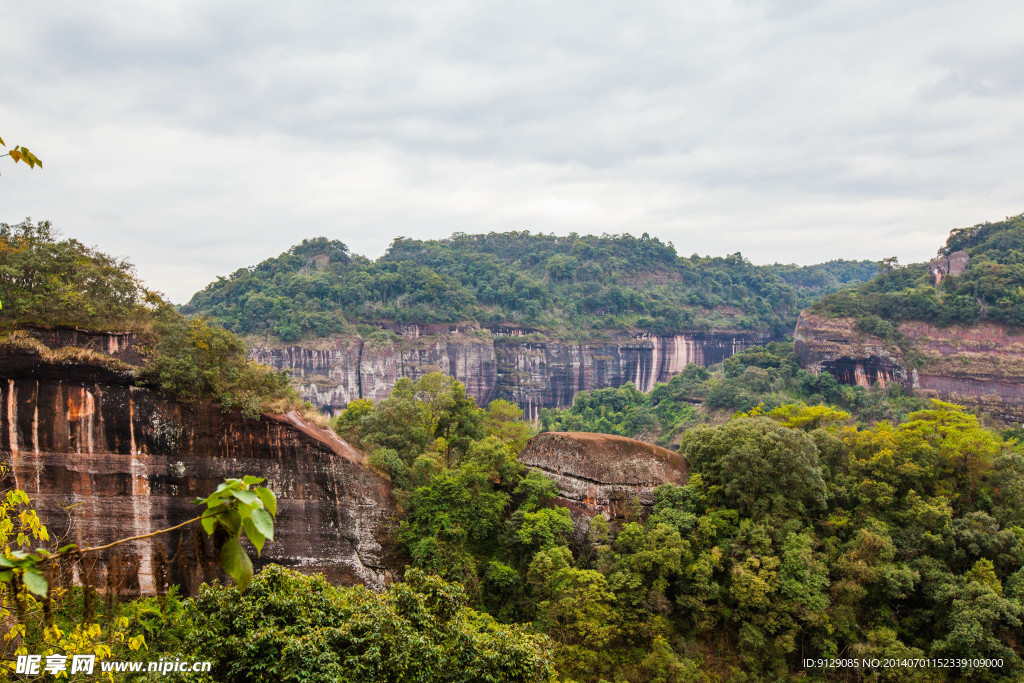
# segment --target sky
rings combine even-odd
[[[281,253],[304,238],[326,235],[374,259],[397,237],[442,238],[454,233],[523,230],[555,234],[647,233],[673,243],[682,255],[742,253],[754,263],[814,263],[837,258],[927,260],[951,229],[1024,213],[1024,4],[1017,0],[923,1],[724,0],[711,2],[478,2],[447,0],[408,2],[61,2],[5,3],[0,52],[0,136],[9,145],[27,145],[45,164],[41,171],[0,158],[0,222],[49,219],[64,234],[133,262],[146,283],[180,304],[217,277]]]

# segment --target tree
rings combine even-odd
[[[215,661],[214,678],[225,682],[282,681],[317,683],[399,683],[430,680],[441,683],[500,682],[538,682],[555,680],[545,638],[523,627],[498,624],[493,618],[469,608],[462,587],[411,568],[402,582],[391,584],[384,593],[375,593],[360,586],[349,588],[331,586],[322,576],[307,576],[272,564],[260,573],[246,593],[218,586],[205,586],[189,610],[194,624],[186,643],[187,651]]]

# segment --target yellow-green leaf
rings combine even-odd
[[[255,526],[263,536],[272,541],[273,539],[273,530],[274,524],[271,516],[265,509],[254,509],[251,518]]]
[[[48,587],[46,579],[40,572],[28,569],[25,569],[23,576],[23,580],[26,588],[32,593],[41,597],[45,597],[47,593]]]
[[[248,490],[239,490],[231,489],[231,495],[247,505],[252,505],[256,504],[258,497],[255,492]]]
[[[277,507],[277,503],[275,495],[270,489],[263,487],[259,487],[255,491],[263,503],[265,508],[269,511],[272,516],[276,517]]]

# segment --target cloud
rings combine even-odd
[[[49,217],[67,234],[133,260],[146,280],[180,302],[214,278],[281,252],[304,237],[323,234],[343,240],[356,252],[377,257],[394,237],[444,237],[455,231],[646,232],[674,242],[682,254],[742,252],[756,262],[816,262],[837,257],[927,259],[951,229],[1024,211],[1019,185],[1024,113],[1024,6],[1009,1],[925,2],[541,3],[478,3],[444,0],[428,3],[40,3],[6,8],[1,72],[0,133],[8,143],[29,145],[46,163],[43,171],[0,165],[1,221]]]

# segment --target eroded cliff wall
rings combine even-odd
[[[621,436],[576,432],[546,432],[531,438],[519,458],[524,464],[543,473],[555,482],[559,491],[558,503],[569,509],[575,525],[575,541],[585,541],[592,517],[601,514],[614,523],[621,523],[633,511],[644,517],[654,505],[654,489],[664,483],[685,484],[689,476],[689,466],[684,456],[670,450]]]
[[[262,416],[258,421],[224,413],[215,405],[188,406],[135,383],[131,371],[93,359],[53,361],[36,349],[4,345],[0,349],[0,458],[12,469],[15,485],[27,491],[51,532],[68,541],[91,546],[172,526],[200,514],[192,499],[212,492],[223,478],[252,474],[265,477],[280,501],[274,541],[267,545],[258,563],[273,562],[310,572],[323,572],[332,580],[380,587],[385,581],[385,566],[377,529],[393,510],[390,481],[363,466],[363,455],[330,432],[304,422],[297,414]],[[156,563],[166,558],[168,579],[190,590],[212,577],[213,547],[195,524],[185,530],[120,546],[103,556],[98,571],[102,574],[117,552],[126,590],[150,593],[155,589]]]
[[[588,342],[549,341],[535,331],[507,327],[484,330],[454,326],[406,326],[395,328],[398,337],[386,341],[340,338],[287,346],[251,343],[250,356],[271,367],[288,371],[303,398],[334,413],[356,398],[385,398],[399,377],[416,379],[430,371],[441,371],[458,379],[482,407],[497,397],[518,403],[530,419],[537,419],[542,408],[568,407],[579,391],[632,384],[645,393],[683,370],[689,362],[705,366],[717,363],[739,351],[772,340],[766,334],[702,332],[665,336],[643,334],[631,338]]]
[[[903,345],[858,331],[853,318],[830,318],[805,312],[799,319],[794,335],[795,350],[805,368],[813,372],[829,371],[843,383],[869,386],[876,382],[884,386],[896,382],[910,389],[921,391],[945,400],[978,406],[995,417],[1008,421],[1024,421],[1024,335],[1013,334],[998,325],[980,324],[969,327],[953,326],[942,328],[923,322],[905,322],[897,325]]]

